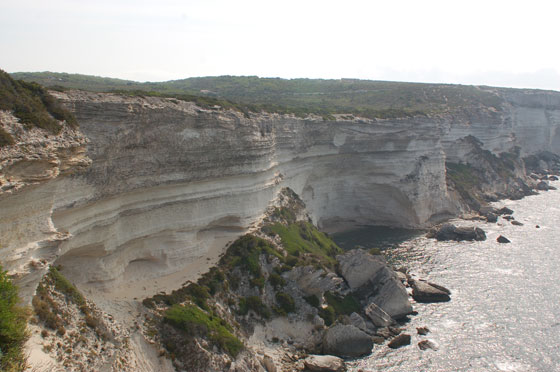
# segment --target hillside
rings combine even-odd
[[[192,78],[162,82],[150,82],[142,83],[124,80],[75,74],[43,72],[36,73],[13,73],[12,77],[58,89],[77,89],[102,92],[127,91],[131,94],[143,94],[173,96],[191,101],[197,96],[230,101],[226,106],[237,106],[243,111],[263,111],[282,113],[291,113],[301,116],[311,113],[321,115],[326,119],[332,119],[332,114],[353,114],[369,118],[389,118],[434,115],[432,114],[455,112],[478,108],[500,110],[503,100],[494,89],[470,86],[390,82],[350,79],[331,80],[315,79],[291,79],[225,76]]]

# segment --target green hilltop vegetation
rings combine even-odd
[[[333,120],[333,114],[351,114],[371,118],[390,118],[420,116],[449,112],[455,112],[476,107],[485,107],[500,110],[503,100],[491,90],[479,87],[454,85],[389,82],[352,79],[327,80],[321,79],[290,79],[228,76],[189,78],[164,82],[151,82],[141,83],[132,81],[75,74],[43,72],[35,73],[13,73],[12,77],[30,82],[32,81],[53,89],[77,89],[102,92],[116,92],[140,95],[154,95],[181,98],[191,101],[199,100],[203,104],[216,104],[242,111],[288,113],[303,116],[311,113],[321,115],[326,120]]]
[[[48,93],[48,91],[39,84],[35,82],[19,80],[15,80],[6,72],[0,70],[0,110],[6,110],[11,112],[24,124],[29,128],[34,127],[42,128],[54,134],[59,133],[63,126],[58,121],[66,121],[67,124],[73,127],[77,127],[77,122],[74,116],[67,110],[63,108],[57,100]],[[13,144],[14,140],[12,136],[0,127],[0,147]]]

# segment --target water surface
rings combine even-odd
[[[452,301],[440,304],[412,304],[419,314],[403,327],[412,335],[412,345],[396,350],[390,350],[384,345],[375,347],[372,355],[352,363],[350,370],[405,372],[467,371],[471,372],[498,371],[530,371],[549,372],[560,371],[560,234],[560,191],[550,191],[518,201],[505,201],[496,205],[505,205],[516,211],[513,216],[525,226],[516,226],[500,218],[497,224],[476,223],[486,231],[488,238],[485,242],[441,242],[419,237],[399,243],[385,252],[390,260],[408,266],[414,275],[448,287],[452,292]],[[436,351],[431,350],[421,351],[417,346],[418,342],[426,339],[434,341],[440,348]],[[426,325],[431,331],[426,337],[418,335],[415,328]],[[512,240],[511,244],[498,244],[495,239],[501,234]],[[457,221],[468,225],[474,222]]]

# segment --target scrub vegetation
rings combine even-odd
[[[26,360],[23,348],[24,344],[28,337],[27,326],[27,322],[29,315],[28,309],[20,305],[20,301],[17,288],[7,274],[0,265],[0,370],[8,372],[16,372],[23,371],[26,367]]]
[[[24,124],[29,128],[36,127],[42,128],[54,134],[59,133],[62,128],[60,121],[64,121],[69,125],[73,127],[77,127],[77,122],[74,116],[68,110],[64,109],[61,105],[54,97],[49,94],[47,90],[37,83],[20,80],[15,80],[8,74],[0,69],[0,109],[10,111]],[[0,132],[0,146],[13,144],[13,138],[9,133],[2,129]]]
[[[78,89],[105,92],[111,91],[139,95],[156,95],[181,98],[209,106],[216,104],[223,107],[236,109],[245,113],[262,111],[285,114],[292,114],[302,117],[312,114],[320,115],[325,120],[333,120],[335,114],[350,114],[370,118],[394,118],[429,115],[447,112],[457,112],[474,107],[485,107],[492,110],[501,110],[502,99],[493,92],[479,87],[455,85],[408,83],[347,79],[330,80],[318,79],[296,79],[262,78],[254,76],[227,76],[192,78],[164,82],[146,83],[74,74],[43,72],[41,73],[21,73],[11,74],[16,78],[35,82],[58,89]]]

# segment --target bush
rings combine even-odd
[[[28,337],[27,328],[28,311],[23,307],[19,306],[19,300],[17,288],[12,282],[5,271],[0,267],[0,366],[2,371],[23,371],[26,366],[25,356],[23,350],[24,344]]]
[[[325,298],[328,304],[334,308],[336,315],[348,315],[354,312],[359,312],[361,309],[359,302],[354,298],[352,294],[350,294],[342,298],[335,295],[330,292],[325,292]]]
[[[62,275],[58,269],[51,265],[48,275],[48,279],[55,287],[55,289],[65,294],[68,299],[82,309],[87,306],[85,299],[79,290],[66,278]]]
[[[164,320],[176,328],[184,331],[191,336],[199,336],[206,337],[214,344],[235,358],[243,348],[243,344],[236,336],[232,334],[232,328],[224,320],[212,313],[208,314],[195,305],[188,304],[186,305],[174,305],[165,312]]]
[[[318,308],[320,304],[320,302],[319,298],[315,295],[305,296],[304,298],[310,305],[316,308]]]
[[[276,295],[276,300],[278,303],[280,307],[285,313],[289,313],[294,312],[296,308],[294,299],[289,294],[282,292],[278,292]]]
[[[285,281],[279,274],[275,273],[271,273],[268,279],[271,285],[276,289],[280,287],[283,287],[286,283]]]
[[[267,319],[270,318],[270,311],[266,305],[262,301],[260,297],[256,296],[251,296],[239,299],[239,315],[246,315],[249,310],[253,310],[257,314],[262,317]]]
[[[328,307],[318,309],[318,315],[325,321],[325,325],[329,326],[333,324],[336,318],[335,311],[333,307],[329,305]]]

